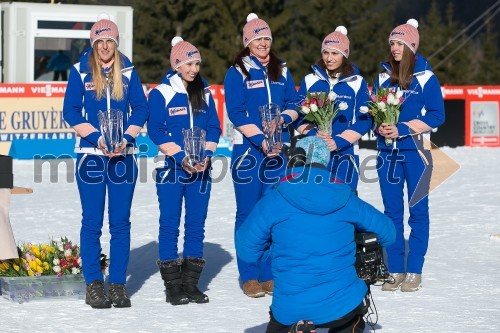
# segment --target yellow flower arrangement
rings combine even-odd
[[[49,244],[43,244],[39,245],[26,243],[18,247],[19,258],[0,261],[0,276],[16,277],[17,276],[29,276],[56,275],[60,276],[64,274],[77,274],[81,273],[81,265],[80,250],[79,246],[75,245],[65,237],[58,241],[51,240]]]

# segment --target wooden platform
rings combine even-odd
[[[33,189],[29,188],[19,187],[15,187],[11,189],[11,194],[28,194],[33,193]]]

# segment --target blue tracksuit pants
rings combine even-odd
[[[254,146],[235,144],[233,148],[231,163],[231,168],[237,206],[235,226],[235,232],[242,226],[249,214],[268,188],[279,181],[279,176],[283,175],[286,165],[282,155],[272,158],[268,157]],[[249,280],[258,280],[262,282],[273,279],[270,259],[256,263],[245,262],[239,258],[237,253],[237,263],[240,276],[243,283]]]
[[[111,158],[97,155],[77,154],[76,163],[77,167],[76,176],[82,208],[82,223],[80,235],[82,267],[86,284],[99,280],[103,281],[103,276],[101,272],[100,258],[101,248],[100,237],[102,233],[105,203],[107,192],[108,204],[109,228],[111,237],[110,244],[109,267],[109,283],[125,284],[130,248],[130,214],[133,195],[137,177],[137,166],[134,155],[130,155]]]
[[[208,169],[203,173],[198,173],[190,175],[182,169],[158,168],[156,176],[156,182],[157,192],[160,210],[159,227],[159,257],[161,261],[172,260],[178,258],[178,244],[179,230],[183,198],[184,200],[185,212],[183,257],[202,258],[203,254],[204,229],[206,220],[211,188],[211,184],[210,173]]]
[[[389,271],[393,273],[403,273],[408,272],[421,274],[428,246],[429,234],[429,223],[428,195],[432,168],[432,158],[430,152],[426,150],[384,150],[379,152],[377,166],[381,191],[386,215],[393,220],[396,230],[396,241],[390,246],[386,248],[387,254]],[[404,211],[404,191],[405,182],[407,187],[409,208],[409,215],[408,224],[411,229],[408,242],[409,248],[406,260],[406,270],[405,265]]]
[[[332,176],[346,184],[350,186],[353,191],[356,191],[359,179],[359,155],[340,154],[342,155],[332,153],[331,158],[329,164],[327,168],[331,171]]]

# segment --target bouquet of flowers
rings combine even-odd
[[[399,89],[396,93],[394,88],[379,88],[376,93],[371,95],[368,103],[369,107],[364,106],[360,107],[360,113],[368,113],[372,116],[377,127],[383,123],[394,125],[398,122],[401,106],[404,100],[402,96],[403,92]],[[392,145],[394,139],[390,138],[385,138],[386,145]]]
[[[311,122],[314,122],[319,130],[331,135],[332,131],[332,124],[339,111],[346,110],[348,106],[346,102],[336,103],[337,95],[333,92],[328,93],[323,92],[311,93],[308,92],[305,99],[302,101],[301,105],[298,109],[298,111],[306,115],[304,119]]]
[[[0,276],[12,277],[27,276],[58,275],[56,276],[81,274],[81,265],[80,248],[65,237],[58,241],[51,240],[48,244],[39,244],[39,245],[28,243],[23,244],[18,247],[19,258],[4,260],[0,260]],[[101,269],[107,268],[107,260],[106,255],[101,254]]]

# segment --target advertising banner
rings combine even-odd
[[[474,101],[470,103],[471,113],[471,143],[474,145],[489,145],[498,146],[500,141],[499,128],[499,101]]]
[[[39,83],[37,84],[0,84],[0,154],[9,155],[15,158],[32,158],[36,156],[52,155],[56,157],[63,155],[74,156],[73,151],[75,139],[75,133],[63,119],[62,109],[66,83]],[[439,142],[445,145],[456,146],[462,144],[473,146],[500,146],[499,112],[500,96],[500,86],[443,86],[441,90],[446,102],[446,122],[439,130],[433,129],[433,136]],[[232,149],[233,127],[227,116],[225,104],[224,87],[220,85],[211,85],[211,91],[215,102],[222,128],[222,135],[217,152],[228,156]],[[137,140],[141,147],[140,151],[147,156],[155,156],[157,151],[144,128]],[[363,137],[360,141],[360,148],[375,148],[375,135],[371,132]],[[156,85],[147,83],[144,87],[146,93]],[[452,102],[462,100],[464,104]],[[458,110],[465,107],[465,111]],[[450,134],[457,138],[450,138]]]

